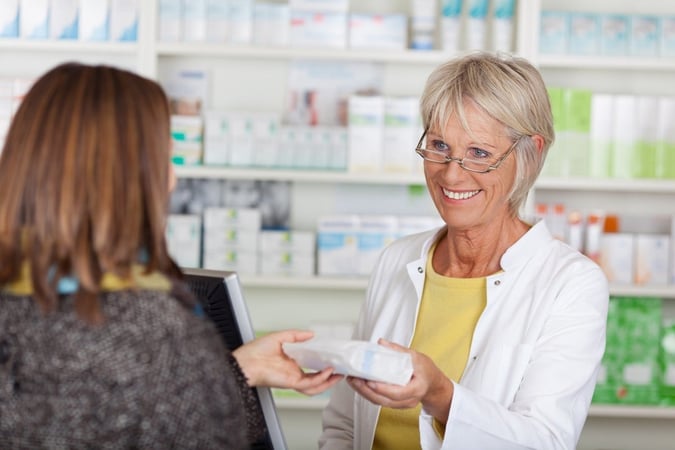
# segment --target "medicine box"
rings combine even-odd
[[[315,258],[314,254],[307,254],[290,251],[277,251],[275,252],[259,253],[259,273],[265,275],[302,276],[313,276],[315,272]]]
[[[231,250],[225,251],[214,251],[204,248],[204,269],[217,270],[235,271],[241,274],[253,274],[257,273],[257,269],[258,257],[256,252]]]
[[[632,56],[649,57],[653,57],[658,56],[659,52],[661,34],[659,17],[648,15],[632,15],[630,23],[630,53]]]
[[[291,9],[290,16],[290,26],[289,45],[297,47],[314,47],[337,48],[345,48],[347,44],[348,16],[346,13],[334,12],[316,12],[300,11]]]
[[[7,0],[0,2],[0,38],[17,38],[19,35],[19,0]]]
[[[319,217],[317,229],[317,270],[319,275],[337,275],[342,276],[355,275],[357,268],[355,262],[357,254],[357,236],[360,219],[358,215],[337,215]]]
[[[664,285],[668,283],[669,273],[670,251],[670,236],[663,234],[639,234],[636,236],[635,257],[635,276],[634,283],[638,285]]]
[[[167,225],[167,243],[169,253],[180,267],[191,268],[200,268],[201,244],[201,229],[202,221],[200,215],[177,215],[173,214],[168,216]]]
[[[78,36],[81,41],[107,41],[109,38],[109,7],[110,5],[108,0],[80,0],[80,7]]]
[[[230,228],[252,230],[260,230],[262,221],[261,213],[258,209],[252,208],[204,208],[204,229],[226,229]]]
[[[172,163],[179,165],[196,165],[201,164],[202,160],[203,126],[203,119],[199,116],[177,115],[171,115],[171,133],[173,145],[172,154]]]
[[[258,229],[222,227],[224,228],[209,226],[204,228],[204,235],[203,246],[210,251],[215,252],[233,250],[254,252],[258,251]]]
[[[48,36],[49,14],[49,0],[20,0],[20,12],[19,16],[20,28],[19,34],[22,38],[31,39],[46,39]]]
[[[384,96],[367,96],[351,95],[348,100],[348,117],[349,145],[348,167],[350,172],[379,172],[382,162],[384,131]]]
[[[49,34],[51,38],[59,40],[72,39],[78,39],[78,33],[79,5],[79,0],[51,0],[51,4],[49,18]]]
[[[571,13],[569,19],[569,32],[568,53],[578,55],[596,55],[599,53],[601,32],[599,15],[591,13]]]
[[[139,15],[138,6],[138,0],[110,0],[110,40],[121,42],[133,42],[137,41],[138,35],[138,19]]]
[[[158,11],[159,18],[158,29],[159,40],[163,42],[176,42],[182,40],[182,23],[183,11],[182,0],[159,0]]]
[[[605,233],[601,235],[600,252],[600,259],[599,264],[603,270],[609,282],[620,284],[632,284],[634,277],[634,244],[634,235],[630,233]]]
[[[607,56],[624,56],[628,54],[630,29],[630,18],[628,15],[616,14],[604,14],[600,16],[600,53]]]
[[[351,13],[349,19],[349,47],[355,49],[365,49],[404,50],[407,46],[407,16],[402,14],[377,14]]]
[[[259,249],[261,253],[288,252],[309,255],[314,255],[316,248],[316,233],[308,231],[286,230],[262,230],[259,234]]]
[[[539,44],[539,52],[542,54],[565,54],[568,48],[569,34],[569,12],[545,10],[541,12]]]

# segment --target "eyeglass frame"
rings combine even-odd
[[[453,161],[457,163],[464,170],[476,173],[488,173],[497,169],[501,164],[515,148],[521,138],[516,139],[505,153],[494,163],[487,166],[485,170],[478,170],[465,167],[464,160],[467,157],[461,158],[455,158],[442,152],[421,148],[421,145],[428,132],[428,128],[426,128],[421,136],[415,149],[415,151],[423,160],[440,164],[447,164]],[[444,161],[438,161],[426,158],[422,152],[431,152],[435,154],[443,155],[445,159]]]

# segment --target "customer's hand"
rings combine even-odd
[[[235,350],[233,354],[251,386],[263,386],[293,389],[307,395],[314,395],[322,392],[336,384],[344,376],[333,374],[333,368],[327,368],[319,372],[308,373],[303,371],[296,362],[285,354],[282,349],[282,342],[300,342],[313,338],[313,331],[287,330],[271,333],[249,342]]]

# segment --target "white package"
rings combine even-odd
[[[283,343],[282,348],[287,355],[297,361],[299,365],[305,368],[316,370],[322,370],[328,367],[333,367],[335,373],[398,385],[404,385],[408,383],[413,373],[412,361],[409,353],[397,351],[378,344],[374,342],[321,338],[314,338],[307,341],[296,343]]]

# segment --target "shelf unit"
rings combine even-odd
[[[433,67],[458,54],[439,51],[407,51],[399,52],[282,48],[185,43],[162,43],[156,41],[158,1],[139,0],[139,38],[137,43],[100,43],[33,41],[0,38],[0,75],[17,76],[37,76],[56,63],[69,60],[114,64],[133,69],[143,75],[160,80],[167,67],[182,61],[203,62],[224,72],[225,67],[242,70],[234,84],[243,80],[259,87],[260,92],[250,89],[245,92],[219,91],[220,107],[257,107],[282,110],[282,96],[269,80],[283,84],[287,64],[293,60],[359,61],[380,63],[388,67],[385,87],[392,95],[419,94],[424,80]],[[628,10],[675,14],[675,3],[662,1],[602,0],[594,2],[583,0],[517,0],[516,52],[531,60],[540,67],[547,82],[597,88],[621,93],[660,92],[675,96],[675,85],[670,81],[675,74],[675,60],[658,58],[625,58],[554,56],[540,55],[537,50],[539,14],[543,8],[613,11]],[[338,278],[318,277],[302,278],[241,276],[255,322],[263,326],[303,326],[313,319],[338,320],[355,317],[367,285],[366,278]],[[256,179],[291,181],[298,192],[317,191],[301,198],[310,216],[294,219],[303,224],[311,223],[312,205],[321,203],[326,192],[338,185],[382,189],[424,184],[423,174],[358,174],[329,171],[248,169],[176,166],[178,177],[197,178]],[[642,211],[675,214],[675,180],[544,179],[537,181],[533,195],[559,199],[574,199],[592,192],[602,198],[602,205],[624,211],[637,201]],[[315,398],[297,400],[285,398],[276,400],[289,434],[315,426],[319,410],[325,405],[325,399]],[[651,407],[604,405],[592,405],[590,418],[672,420],[675,416],[675,409]],[[611,294],[675,299],[675,286],[614,286]],[[621,427],[616,433],[625,432],[625,448],[644,448],[641,444],[651,437],[629,427]],[[405,0],[387,2],[362,2],[407,11]],[[666,435],[675,443],[675,433],[665,430]],[[228,83],[234,79],[221,77],[215,82]],[[269,73],[256,74],[260,67],[269,68]],[[590,443],[587,448],[601,448],[604,444]],[[636,82],[643,77],[649,78],[649,83]],[[301,441],[295,448],[304,448],[306,441]],[[298,413],[298,419],[283,417]],[[314,440],[305,448],[316,448]],[[256,75],[246,80],[247,73]]]

